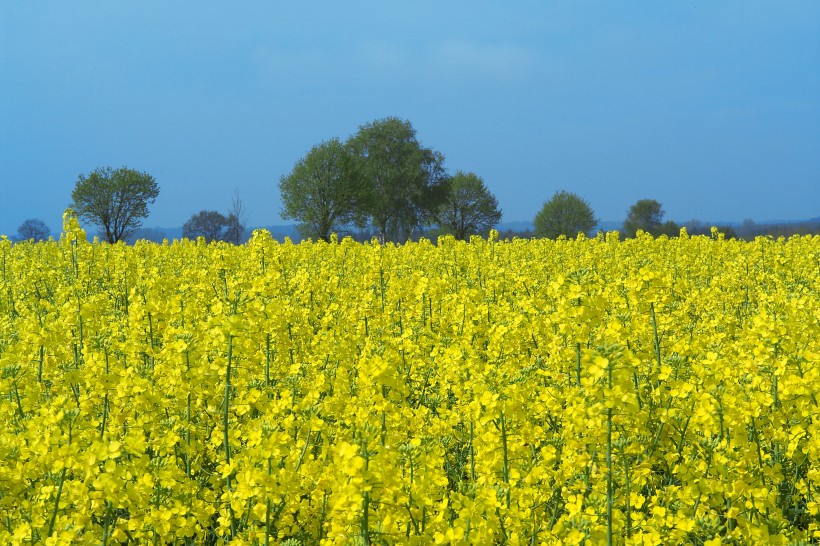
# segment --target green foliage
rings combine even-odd
[[[162,243],[164,240],[169,238],[167,233],[160,228],[152,227],[143,227],[137,230],[124,240],[129,244],[134,244],[138,241],[148,241],[158,243]]]
[[[483,234],[496,225],[501,220],[502,214],[499,208],[497,199],[486,187],[482,178],[473,173],[466,173],[459,171],[448,181],[446,197],[438,209],[435,218],[436,222],[444,233],[452,234],[458,239],[463,240],[474,234]]]
[[[432,220],[446,194],[446,174],[443,167],[443,154],[423,147],[416,138],[416,131],[409,122],[390,116],[362,126],[349,142],[349,146],[356,160],[357,169],[365,184],[363,195],[356,208],[376,229],[382,241],[406,239],[427,222]]]
[[[229,218],[219,212],[202,210],[189,218],[183,226],[182,236],[185,238],[194,239],[200,237],[204,237],[207,242],[216,241],[223,241],[227,239],[229,229],[232,227],[233,217]]]
[[[665,213],[661,205],[658,201],[650,199],[643,199],[638,201],[630,207],[628,214],[623,226],[625,236],[630,237],[634,237],[639,230],[655,235],[660,235],[663,218]]]
[[[327,241],[332,233],[352,224],[363,225],[363,217],[359,210],[361,202],[366,198],[361,178],[356,175],[354,163],[347,148],[338,139],[334,138],[313,147],[304,158],[300,159],[294,166],[290,174],[280,179],[279,187],[283,204],[282,217],[286,219],[293,219],[299,222],[299,230],[303,237],[310,237]]]
[[[736,231],[732,226],[726,225],[719,225],[716,226],[719,233],[723,233],[725,239],[737,239],[738,235]]]
[[[591,207],[584,199],[573,193],[567,192],[562,190],[555,193],[551,199],[543,205],[541,210],[534,219],[534,234],[538,237],[556,238],[562,235],[569,237],[574,237],[580,232],[586,233],[594,229],[598,222]]]
[[[689,236],[703,235],[710,236],[712,235],[711,229],[713,225],[707,224],[696,219],[694,219],[684,223]],[[719,233],[723,233],[725,239],[739,238],[738,232],[731,225],[715,225]],[[744,227],[748,226],[744,222]],[[755,237],[751,237],[752,240]]]
[[[18,228],[18,236],[20,240],[32,240],[39,241],[47,239],[50,236],[51,232],[50,228],[41,220],[37,219],[26,219]]]
[[[114,170],[110,166],[96,169],[87,176],[81,174],[72,193],[72,207],[79,217],[102,229],[108,243],[114,243],[126,238],[140,227],[143,219],[148,216],[147,205],[154,202],[159,193],[159,188],[154,178],[150,174],[123,167]]]
[[[810,220],[793,223],[767,224],[757,224],[753,220],[749,219],[744,220],[742,224],[735,229],[728,226],[717,226],[720,231],[724,232],[727,239],[732,237],[727,229],[731,229],[736,237],[751,241],[760,236],[772,237],[776,239],[780,237],[786,238],[797,235],[820,235],[820,218],[815,218]]]
[[[680,232],[680,227],[675,221],[669,220],[662,224],[661,224],[657,230],[657,235],[666,235],[669,237],[675,237],[679,236]]]

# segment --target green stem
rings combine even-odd
[[[577,384],[580,388],[581,384],[581,344],[576,342],[576,376]]]
[[[40,345],[39,349],[39,353],[38,376],[38,382],[42,384],[42,378],[44,362],[44,346]]]
[[[370,546],[369,515],[369,510],[370,496],[369,492],[364,492],[362,499],[362,511],[361,530],[362,542],[364,546]]]
[[[191,392],[187,392],[186,409],[186,430],[185,434],[186,448],[185,461],[186,475],[189,479],[191,475],[190,447],[191,439]],[[190,353],[187,346],[185,351],[186,367],[187,371],[190,371]]]
[[[266,388],[270,386],[270,374],[271,348],[270,350],[271,342],[271,337],[270,333],[267,333],[266,338],[265,363],[265,382]]]
[[[106,506],[104,518],[104,524],[102,542],[102,546],[107,546],[109,537],[110,514],[111,506],[110,502],[106,501]]]
[[[508,452],[508,446],[506,428],[506,420],[502,411],[501,413],[500,426],[502,445],[502,451],[503,461],[502,472],[503,480],[506,486],[506,506],[508,510],[511,504],[509,479],[510,475]]]
[[[631,497],[631,482],[630,467],[626,458],[622,450],[621,455],[623,458],[625,481],[626,515],[626,537],[631,537],[632,530]]]
[[[474,424],[471,420],[470,425],[470,460],[471,478],[471,482],[474,484],[476,480],[475,461],[474,435]]]
[[[67,468],[64,466],[62,469],[56,497],[54,505],[51,516],[49,522],[48,531],[46,536],[47,538],[51,536],[53,532],[58,510],[64,483]]]
[[[103,409],[103,413],[102,420],[100,428],[100,439],[103,439],[106,427],[109,410],[109,393],[107,387],[104,398]],[[107,351],[105,354],[105,365],[106,381],[108,381],[109,367],[109,355]]]
[[[22,406],[21,399],[19,394],[19,390],[17,381],[15,380],[13,387],[14,395],[16,400],[17,408],[17,412],[18,416],[21,420],[25,418],[25,413]]]
[[[385,291],[386,286],[385,285],[384,270],[380,268],[380,282],[381,304],[381,310],[383,314],[385,307]]]
[[[650,309],[652,322],[653,332],[654,348],[656,357],[657,371],[660,372],[661,364],[661,354],[657,323],[654,306],[654,303],[650,303]]]
[[[363,546],[370,546],[371,542],[370,535],[369,523],[370,502],[371,500],[369,491],[365,491],[362,496],[362,516],[360,526],[361,535]],[[362,440],[361,453],[365,461],[364,467],[364,471],[367,472],[369,468],[370,453],[367,447],[366,440]]]
[[[613,533],[612,524],[613,501],[612,464],[612,408],[607,406],[607,446],[606,453],[607,475],[607,546],[613,545],[612,538]],[[607,381],[608,389],[612,390],[612,363],[610,360],[607,367]]]
[[[649,449],[648,458],[652,457],[657,447],[664,429],[666,422],[661,422],[658,429],[656,434]],[[670,408],[673,400],[672,396],[670,395],[667,401],[665,409],[666,413],[668,414]]]
[[[756,426],[756,421],[754,416],[751,417],[752,429],[753,435],[756,446],[758,462],[759,466],[759,473],[762,485],[765,487],[766,486],[765,475],[763,471],[764,465],[762,455],[759,435],[758,430]]]
[[[225,379],[225,386],[223,400],[223,413],[222,417],[223,425],[223,439],[225,459],[226,464],[230,466],[231,458],[229,439],[229,404],[231,385],[231,369],[233,354],[233,335],[228,335],[228,354]],[[236,524],[234,512],[232,507],[229,502],[229,506],[231,521],[231,540],[236,536]],[[232,488],[231,477],[230,472],[226,478],[226,485],[229,493]]]
[[[186,477],[191,478],[191,455],[190,451],[191,437],[191,395],[190,391],[187,395],[186,410],[186,427],[185,436],[186,446],[185,461]]]
[[[270,497],[266,493],[266,508],[265,531],[265,540],[264,542],[265,546],[269,546],[269,541],[271,533],[271,504]],[[269,457],[267,461],[267,471],[269,477],[272,471],[271,458]]]

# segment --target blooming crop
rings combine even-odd
[[[89,243],[75,219],[68,217],[60,241],[0,245],[0,544],[529,544],[786,544],[820,538],[820,431],[816,422],[820,368],[820,237],[728,242],[719,236],[618,240],[617,234],[573,240],[456,241],[450,237],[399,246],[342,242],[279,244],[261,230],[244,246],[188,241],[130,246]]]

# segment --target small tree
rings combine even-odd
[[[436,213],[435,220],[443,232],[453,234],[457,239],[464,240],[472,234],[484,233],[496,225],[501,219],[502,215],[496,197],[487,189],[482,178],[475,174],[458,171],[448,182],[446,197]]]
[[[236,190],[234,196],[231,207],[227,216],[227,223],[225,235],[225,240],[237,245],[241,243],[246,227],[247,223],[244,205],[239,196],[238,190]]]
[[[716,226],[719,233],[723,233],[725,239],[739,239],[738,234],[736,230],[732,226],[728,225],[719,225]]]
[[[80,175],[72,194],[72,202],[71,206],[80,217],[101,228],[108,242],[113,243],[126,238],[140,227],[143,219],[148,216],[147,205],[154,202],[159,193],[159,187],[151,175],[124,167],[114,170],[109,167],[95,169],[89,176]]]
[[[639,229],[649,233],[655,235],[659,234],[665,212],[658,201],[650,199],[644,199],[638,201],[630,207],[628,214],[623,226],[625,235],[629,237],[634,237]]]
[[[680,227],[675,221],[669,220],[659,226],[657,230],[657,235],[666,235],[669,237],[674,237],[679,236],[680,232]]]
[[[207,242],[225,240],[229,225],[229,221],[227,217],[216,211],[208,211],[204,210],[191,216],[187,222],[183,225],[183,237],[193,239],[201,236],[205,238]]]
[[[356,213],[363,196],[363,187],[359,178],[354,174],[352,161],[347,149],[338,139],[334,138],[313,147],[306,155],[295,164],[290,174],[282,177],[278,183],[283,204],[282,218],[298,220],[300,234],[304,237],[313,237],[327,241],[330,237],[331,233],[351,224],[363,225],[363,216]]]
[[[748,240],[753,240],[759,231],[756,223],[751,218],[747,218],[743,220],[741,225],[737,231],[737,234],[741,237]]]
[[[50,236],[51,232],[47,225],[42,220],[36,219],[26,219],[18,228],[18,235],[20,240],[33,240],[38,241],[45,240]]]
[[[586,233],[590,231],[596,226],[598,221],[595,217],[593,210],[587,202],[576,194],[561,190],[555,193],[551,199],[543,205],[541,210],[534,219],[534,233],[538,237],[558,238],[561,234],[570,237],[574,237],[580,232]]]

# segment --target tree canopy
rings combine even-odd
[[[51,232],[50,228],[40,219],[26,219],[18,228],[18,236],[20,240],[32,240],[39,241],[47,239],[50,236]]]
[[[202,210],[189,218],[183,226],[182,236],[191,239],[202,237],[208,242],[226,240],[230,227],[230,219],[217,211]]]
[[[356,134],[349,140],[349,146],[354,156],[357,172],[364,182],[362,198],[355,207],[377,231],[381,240],[393,239],[398,240],[408,237],[432,218],[446,194],[446,174],[443,166],[444,158],[442,154],[431,149],[423,147],[416,137],[416,131],[408,121],[393,117],[388,117],[361,126]]]
[[[473,173],[466,173],[459,171],[448,180],[446,193],[443,201],[436,212],[435,220],[443,232],[452,234],[458,239],[463,240],[474,234],[483,234],[496,225],[501,219],[502,215],[496,198],[487,188],[482,178]]]
[[[630,237],[634,237],[639,230],[655,235],[660,233],[662,226],[663,217],[665,213],[661,205],[658,201],[651,199],[643,199],[638,201],[630,207],[623,228],[626,236]]]
[[[282,217],[299,221],[298,228],[303,237],[313,237],[327,241],[332,233],[352,224],[363,224],[362,202],[366,197],[361,179],[356,175],[354,163],[347,147],[336,138],[315,145],[306,155],[295,164],[291,172],[280,179],[279,187],[283,204]]]
[[[159,187],[153,177],[147,173],[123,167],[116,169],[110,167],[96,168],[88,176],[80,175],[73,191],[71,208],[82,218],[99,227],[110,244],[126,238],[140,227],[143,219],[148,216],[147,206],[154,202],[159,193]]]
[[[562,235],[569,237],[574,237],[580,232],[586,233],[594,229],[598,222],[590,205],[578,195],[563,190],[555,193],[550,200],[545,203],[534,219],[534,234],[538,237],[556,238]]]

